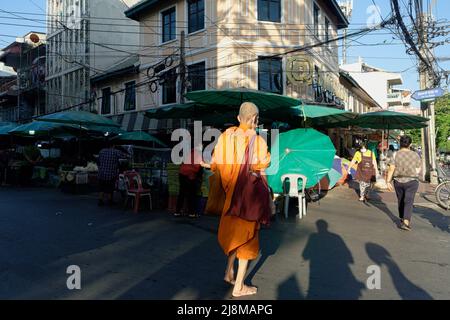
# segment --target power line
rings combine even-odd
[[[289,50],[283,53],[275,54],[265,58],[273,58],[301,51],[305,51],[331,42],[335,42],[344,39],[343,35],[338,37],[327,41],[317,42],[317,43],[299,47],[295,49]],[[260,58],[256,58],[226,65],[207,68],[204,69],[205,72],[215,70],[234,67],[258,61]],[[351,33],[344,37],[351,37],[356,36],[373,31],[375,28],[365,28],[357,32]],[[149,84],[155,80],[146,80],[135,85],[135,89],[136,88],[143,85]],[[89,101],[66,108],[68,110],[91,102],[92,100],[91,98]],[[380,27],[384,27],[393,20],[391,18],[380,25],[376,27],[377,30]],[[127,89],[121,89],[113,93],[121,92]],[[174,74],[178,77],[179,72]],[[174,66],[173,68],[177,68],[179,66]],[[63,110],[59,110],[55,112],[59,112]],[[102,98],[96,98],[98,100]]]
[[[44,14],[32,12],[14,11],[8,11],[8,13],[13,13],[25,15],[35,16],[60,17],[67,18],[73,15],[64,15],[48,14]],[[95,19],[102,20],[114,20],[129,21],[133,19],[128,18],[108,17],[90,16],[88,17],[81,17],[81,19],[89,20],[92,19],[97,20]],[[250,25],[254,26],[254,22],[229,22],[226,24],[241,25],[245,24]],[[304,25],[313,26],[315,23],[292,23],[284,22],[283,25]],[[352,25],[362,25],[366,26],[368,22],[352,22]],[[175,22],[188,24],[190,22],[186,20],[175,20]],[[160,22],[156,19],[154,20],[149,20],[155,22]],[[337,25],[340,26],[342,25]]]
[[[42,7],[37,4],[32,0],[29,0],[30,2],[38,8],[45,14],[46,14],[46,12]]]
[[[94,33],[96,32],[105,33],[109,33],[113,32],[119,34],[147,35],[153,35],[162,36],[164,32],[148,32],[134,31],[116,30],[112,31],[110,30],[90,29],[89,31]],[[26,24],[10,23],[0,22],[0,25],[15,26],[33,28],[37,28],[46,29],[48,26],[39,26]],[[271,31],[264,28],[260,33],[248,34],[250,33],[240,34],[235,36],[247,38],[248,37],[259,37],[264,36],[264,32]],[[298,37],[302,34],[271,34],[266,36],[275,37],[287,38],[294,37]],[[303,31],[312,32],[309,28],[298,28],[289,30],[283,29],[275,29],[272,31]],[[229,36],[230,34],[226,28],[215,25],[218,29],[225,33],[226,36]],[[53,31],[51,34],[64,30],[64,28],[56,28],[56,31]],[[248,31],[241,28],[230,29],[229,30]],[[374,33],[377,35],[388,35],[391,33]],[[57,23],[61,23],[58,19]],[[135,28],[138,26],[132,26]],[[115,26],[114,24],[110,26]],[[198,34],[194,36],[199,36]]]
[[[265,26],[261,30],[268,31],[301,31],[305,30],[309,31],[311,30],[310,25],[298,24],[292,24],[299,26],[306,26],[305,28],[301,28],[297,27],[295,28],[269,27]],[[108,26],[115,27],[124,27],[135,28],[135,25],[126,24],[104,23],[100,23],[88,21],[90,25]],[[220,28],[225,28],[229,30],[242,30],[242,27],[227,27],[227,25],[231,23],[225,23],[221,26],[210,19],[212,25],[206,27],[205,29],[214,29],[214,25]],[[28,18],[4,16],[0,16],[1,19],[16,20],[22,20]],[[149,25],[144,22],[140,22],[146,27],[150,29],[157,28],[161,28],[161,25]],[[47,20],[43,19],[39,20],[33,19],[32,21],[38,22],[42,21],[43,26],[37,26],[39,27],[47,27]],[[254,28],[254,24],[244,23],[240,22],[241,25],[248,25],[252,31]],[[175,26],[176,29],[181,29],[185,30],[187,26]],[[358,30],[358,28],[345,28],[350,31]],[[153,33],[147,33],[150,34],[161,34],[161,32],[154,31]],[[17,25],[20,26],[37,27],[32,25]],[[83,18],[79,20],[89,20]],[[325,25],[320,23],[318,24],[323,26]],[[56,22],[57,20],[53,21]]]
[[[405,25],[402,17],[400,13],[399,5],[398,0],[391,0],[397,21],[397,22],[403,33],[405,38],[405,41],[409,44],[411,48],[416,54],[419,58],[428,68],[432,68],[432,67],[429,63],[422,55],[417,48],[410,34]]]

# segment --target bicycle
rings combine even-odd
[[[440,182],[438,186],[436,187],[435,192],[436,199],[439,205],[445,209],[448,210],[450,209],[450,180],[444,169],[440,166],[439,165],[437,166],[438,172],[438,178]]]

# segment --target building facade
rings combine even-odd
[[[376,111],[382,109],[381,105],[359,84],[348,72],[341,70],[340,75],[340,82],[343,87],[345,91],[344,100],[345,110],[356,113],[364,113]]]
[[[410,104],[410,98],[403,96],[404,89],[398,89],[395,87],[403,84],[402,74],[389,72],[376,67],[370,66],[360,59],[357,63],[342,65],[341,69],[351,75],[364,90],[368,92],[383,109],[387,110],[396,106],[406,106]]]
[[[45,113],[45,97],[46,87],[45,83],[46,49],[46,35],[38,32],[30,32],[21,38],[18,38],[12,43],[3,49],[0,57],[0,61],[17,72],[17,78],[14,82],[5,83],[3,93],[5,100],[1,112],[1,117],[9,121],[25,121],[36,115]]]
[[[12,121],[15,117],[14,115],[17,104],[17,96],[14,91],[17,87],[17,74],[12,67],[7,66],[2,62],[0,62],[0,122],[7,122]]]
[[[348,26],[348,22],[336,1],[308,0],[242,0],[238,1],[222,0],[149,0],[140,2],[126,11],[125,16],[139,22],[141,38],[141,50],[148,49],[149,55],[140,55],[140,69],[134,80],[136,84],[136,105],[122,104],[115,111],[119,114],[137,112],[153,108],[184,102],[182,92],[193,90],[231,88],[243,87],[288,95],[308,102],[328,104],[341,107],[345,92],[339,81],[338,43],[331,40],[338,36],[338,30]],[[184,73],[180,59],[184,50],[186,67]],[[102,97],[101,89],[97,89],[97,96]],[[184,87],[181,81],[185,75]],[[185,35],[183,40],[181,34],[183,30]],[[316,47],[312,45],[326,43]],[[311,48],[298,49],[303,46]]]
[[[135,52],[139,52],[139,30],[138,23],[125,17],[124,12],[130,6],[134,5],[138,0],[47,0],[47,7],[48,20],[47,25],[48,29],[47,74],[46,78],[47,84],[47,113],[75,106],[84,109],[89,109],[94,93],[91,89],[90,78],[105,73],[114,65],[125,59]]]

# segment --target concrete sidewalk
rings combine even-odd
[[[97,207],[95,196],[78,196],[62,194],[56,190],[34,189],[2,189],[0,194],[0,298],[13,299],[230,299],[231,289],[222,280],[226,260],[217,243],[216,232],[218,224],[218,217],[202,217],[198,220],[175,218],[164,212],[154,212],[135,215],[131,211],[125,212],[120,208]],[[405,232],[396,228],[396,204],[383,196],[366,204],[358,202],[354,190],[339,186],[318,203],[309,204],[307,216],[299,222],[294,219],[296,207],[292,205],[292,216],[286,221],[280,216],[271,227],[261,231],[261,255],[250,267],[248,280],[259,288],[259,293],[252,299],[450,299],[450,216],[436,207],[416,205],[412,232]],[[66,267],[77,264],[82,270],[82,290],[71,291],[66,288]],[[381,290],[366,289],[367,268],[377,264],[381,269]]]

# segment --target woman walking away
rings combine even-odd
[[[367,196],[371,188],[371,183],[375,180],[378,170],[376,158],[374,153],[366,148],[366,145],[362,142],[360,150],[356,152],[349,166],[351,169],[356,163],[357,165],[355,180],[359,181],[360,192],[360,196],[359,201],[367,201],[371,199]]]
[[[202,172],[202,168],[200,164],[202,160],[202,144],[192,149],[189,155],[185,159],[180,167],[179,176],[179,185],[180,185],[176,208],[176,212],[173,215],[177,217],[182,215],[182,211],[184,204],[185,199],[189,200],[188,201],[188,210],[187,215],[191,218],[197,218],[196,207],[195,205],[196,195],[199,188],[199,181],[201,177]]]
[[[419,175],[421,168],[421,160],[418,154],[410,149],[412,139],[408,136],[402,136],[400,139],[400,149],[396,154],[391,164],[390,162],[387,180],[389,191],[393,191],[394,187],[397,196],[399,215],[401,221],[400,228],[404,230],[411,230],[411,220],[415,195],[419,186]],[[394,179],[394,186],[390,183]]]
[[[246,102],[241,105],[238,118],[240,125],[226,130],[219,138],[215,148],[211,164],[201,163],[204,167],[220,173],[223,188],[226,195],[218,232],[219,243],[228,259],[224,280],[235,286],[232,293],[233,297],[253,295],[257,293],[257,288],[243,284],[246,274],[249,260],[253,260],[257,258],[259,251],[259,236],[260,222],[247,220],[237,216],[228,214],[229,209],[233,207],[234,200],[244,195],[240,193],[233,194],[239,189],[239,179],[242,160],[247,155],[251,165],[252,172],[263,173],[270,163],[270,156],[265,140],[256,134],[255,130],[258,123],[259,111],[255,104]],[[235,278],[234,265],[236,257],[238,261],[238,270]],[[253,146],[251,155],[248,147],[251,142]]]

